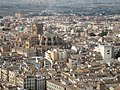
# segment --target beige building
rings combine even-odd
[[[32,48],[24,48],[20,47],[16,47],[12,49],[12,52],[17,52],[17,53],[25,56],[26,57],[32,57],[36,56],[36,50],[35,50]]]
[[[34,46],[39,44],[38,38],[39,37],[35,35],[31,35],[28,39],[28,40],[25,41],[25,43],[24,47],[26,48],[30,48]]]
[[[37,35],[40,34],[40,36],[43,32],[43,23],[32,23],[32,33]]]
[[[9,72],[6,68],[2,68],[1,72],[1,76],[3,81],[9,81]]]
[[[59,60],[66,60],[67,58],[67,54],[66,50],[60,49],[52,49],[54,50],[49,51],[51,50],[46,51],[45,54],[46,59],[51,59],[52,61]]]
[[[53,80],[48,80],[47,83],[47,90],[66,90],[65,86],[58,82]]]
[[[11,50],[11,46],[7,44],[3,46],[0,48],[0,50],[3,52],[10,52]]]
[[[15,17],[19,19],[23,17],[23,15],[22,14],[17,12],[16,14],[15,12]]]
[[[16,74],[14,70],[10,70],[8,71],[9,73],[9,77],[8,75],[9,79],[9,82],[11,82],[11,84],[16,84]]]
[[[52,66],[56,64],[57,65],[64,66],[67,58],[67,54],[66,50],[60,49],[54,49],[50,51],[51,50],[49,50],[45,52],[46,63],[48,67],[54,67]]]
[[[65,64],[69,67],[67,68],[76,68],[78,64],[79,66],[80,62],[79,64],[80,56],[81,55],[73,54],[75,55],[70,55],[70,58],[68,58],[68,62]]]
[[[20,75],[16,76],[16,85],[17,85],[23,88],[24,82],[24,76]]]

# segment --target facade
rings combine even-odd
[[[0,79],[2,79],[2,68],[0,66]]]
[[[25,41],[25,46],[24,44],[25,48],[30,48],[34,46],[39,44],[38,36],[37,35],[33,35],[29,37],[28,40]]]
[[[32,57],[36,56],[36,50],[35,50],[32,48],[26,48],[16,47],[12,49],[12,52],[17,52],[17,53],[25,56],[26,57]]]
[[[56,49],[52,50],[49,50],[45,52],[45,56],[46,60],[45,64],[48,64],[44,66],[50,67],[53,67],[53,65],[57,64],[61,66],[62,65],[64,65],[65,61],[67,58],[67,54],[66,50],[62,49]]]
[[[106,90],[107,89],[104,82],[98,82],[97,84],[97,88],[95,89],[100,90]]]
[[[40,37],[40,45],[44,45],[53,46],[58,46],[56,45],[60,46],[58,45],[63,45],[64,43],[62,39],[57,35],[56,35],[53,33],[49,31],[45,31],[42,35],[38,36]]]
[[[66,90],[65,86],[58,82],[53,80],[48,80],[47,83],[47,90]]]
[[[69,58],[68,61],[67,66],[70,68],[77,67],[78,61],[79,60]]]
[[[22,18],[22,14],[17,12],[16,14],[15,12],[15,17],[19,19]]]
[[[16,74],[14,70],[9,70],[9,82],[13,83],[11,84],[16,84]]]
[[[43,34],[43,23],[35,23],[33,24],[32,25],[32,30],[33,34],[39,35],[40,33],[40,35]]]
[[[101,45],[99,46],[101,54],[102,55],[104,60],[111,60],[113,57],[113,52],[114,54],[113,47],[112,46],[106,45]]]
[[[114,48],[110,45],[99,45],[96,49],[95,47],[95,51],[100,52],[105,63],[106,62],[110,62],[114,57]]]
[[[63,60],[67,59],[67,54],[65,50],[59,49],[58,52],[58,60]]]
[[[46,90],[46,78],[42,76],[27,76],[24,80],[24,89],[27,90]]]
[[[35,80],[36,82],[36,90],[46,90],[46,81],[45,77],[41,76],[37,76]]]
[[[2,47],[1,46],[1,51],[4,52],[10,52],[11,50],[11,46],[7,44],[5,45]]]
[[[1,76],[3,81],[9,81],[9,76],[8,78],[9,73],[7,69],[3,68],[2,67]]]
[[[20,88],[24,88],[24,77],[22,76],[16,76],[16,85],[22,87]]]
[[[61,49],[55,49],[53,50],[49,51],[51,50],[49,50],[45,52],[45,55],[46,59],[51,59],[52,61],[61,60],[66,60],[67,58],[67,52],[65,50]]]
[[[33,76],[27,76],[24,80],[24,89],[27,90],[35,90],[35,77]]]

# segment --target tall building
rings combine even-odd
[[[37,76],[35,80],[35,84],[36,90],[46,90],[46,78],[42,76]]]
[[[17,12],[16,14],[15,12],[15,17],[19,19],[22,18],[22,14]]]
[[[110,45],[99,45],[99,47],[95,48],[95,51],[100,52],[103,58],[104,62],[110,62],[114,57],[114,47]]]
[[[113,52],[113,47],[108,45],[100,45],[99,48],[100,46],[100,51],[103,57],[103,59],[106,59],[104,60],[108,59],[112,59],[113,58],[113,54],[114,50]]]
[[[39,35],[43,34],[43,23],[35,23],[33,24],[32,25],[32,33],[35,34]]]
[[[24,89],[27,90],[35,90],[35,77],[30,75],[31,76],[27,76],[24,80]]]
[[[40,75],[36,76],[38,75],[34,76],[30,75],[31,76],[27,76],[24,80],[24,89],[27,90],[46,90],[46,78],[44,76]]]
[[[60,41],[59,43],[60,38],[56,35],[50,32],[46,31],[45,30],[44,34],[41,35],[40,42],[41,45],[49,45],[50,46],[55,45],[59,45]]]
[[[46,51],[45,54],[45,58],[48,59],[53,60],[51,61],[62,60],[66,60],[67,58],[67,54],[66,50],[62,49],[52,49],[54,50],[49,51],[51,50]]]
[[[59,66],[57,65],[62,66],[64,66],[65,62],[65,61],[67,58],[67,54],[66,50],[62,49],[54,49],[50,51],[51,50],[49,50],[45,52],[45,56],[46,62],[44,63],[45,67],[50,67],[48,68],[52,67],[51,68],[56,65]]]
[[[107,89],[104,82],[100,81],[97,83],[97,89],[95,90],[107,90]]]

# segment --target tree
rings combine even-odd
[[[2,31],[10,31],[10,29],[8,28],[3,28]]]
[[[119,59],[117,58],[120,57],[120,48],[119,50],[115,56],[115,59]]]
[[[91,36],[96,36],[96,34],[92,32],[88,34]]]
[[[108,31],[102,31],[102,32],[98,34],[98,35],[102,37],[107,35],[108,33]]]

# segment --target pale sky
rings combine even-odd
[[[93,3],[97,2],[100,3],[98,2],[105,3],[109,2],[107,3],[112,2],[114,3],[115,2],[120,2],[120,0],[0,0],[0,2],[6,3],[10,2],[9,3],[11,2],[12,4],[13,2],[16,3],[14,2],[23,3],[31,3],[35,2],[37,3],[41,2],[46,3],[46,2],[49,3],[53,3],[60,2],[58,3],[62,2],[67,4],[68,3]]]

